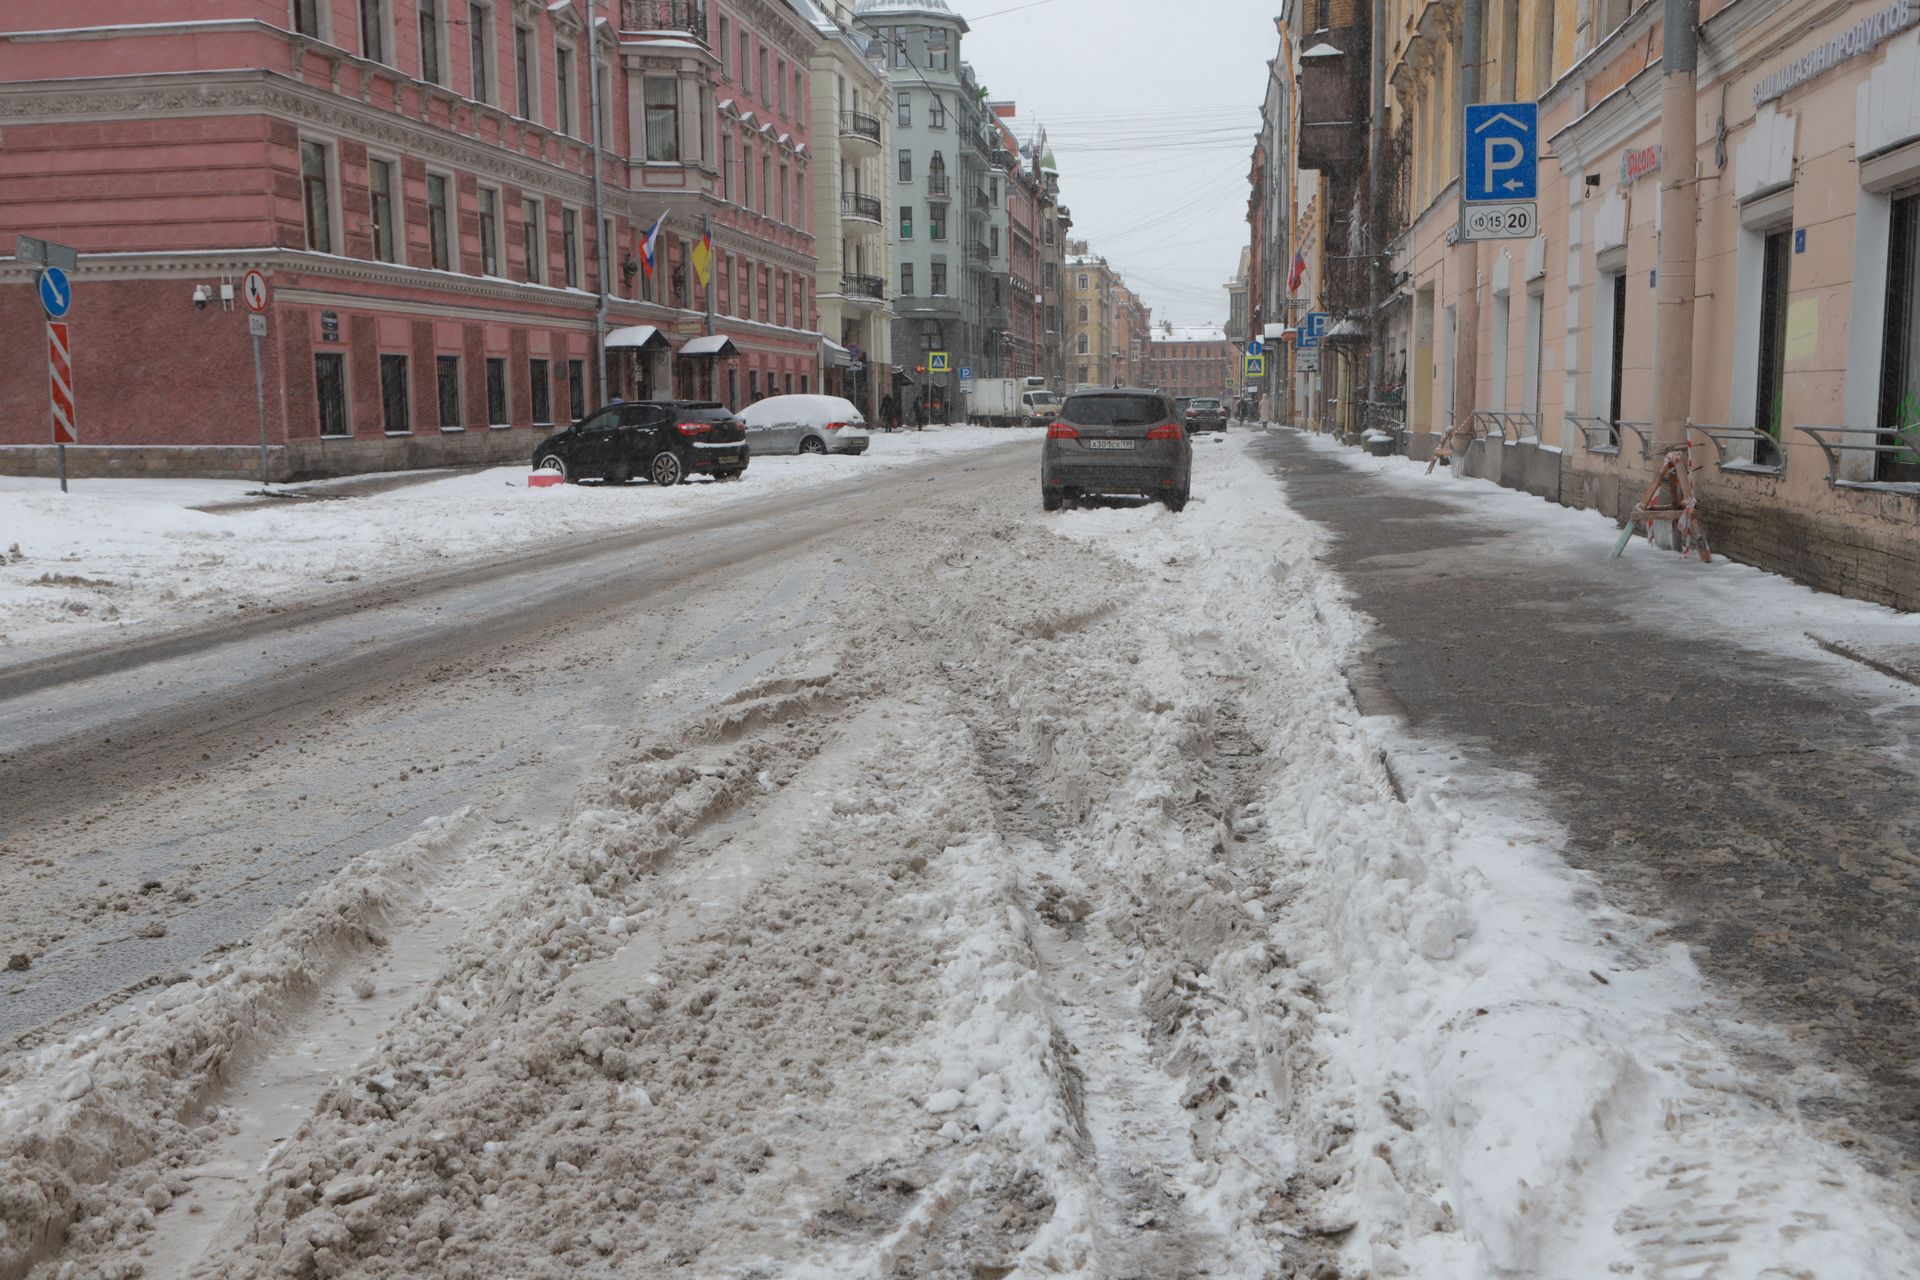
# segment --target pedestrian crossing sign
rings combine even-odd
[[[1245,358],[1245,376],[1252,378],[1264,377],[1266,373],[1266,359],[1264,355],[1249,354]]]
[[[944,351],[935,351],[928,354],[928,372],[944,374],[949,372],[949,353]]]

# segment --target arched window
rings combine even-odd
[[[1081,355],[1089,355],[1089,336],[1083,333],[1077,336],[1077,349],[1076,354]]]
[[[1086,324],[1089,320],[1089,306],[1085,302],[1078,305],[1078,321]]]

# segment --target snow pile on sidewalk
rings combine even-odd
[[[746,476],[734,484],[696,480],[667,492],[650,486],[527,488],[525,468],[498,468],[453,474],[365,496],[282,500],[239,510],[201,511],[198,506],[241,501],[258,486],[238,481],[80,480],[63,496],[51,480],[0,477],[0,646],[42,649],[132,631],[200,622],[237,611],[285,605],[331,591],[450,567],[462,560],[495,557],[538,543],[679,522],[789,494],[851,483],[895,468],[1036,440],[1034,433],[955,426],[872,436],[868,453],[859,457],[755,457]],[[285,487],[281,492],[324,496],[340,482]]]
[[[1073,513],[1058,527],[1163,574],[1159,600],[1169,633],[1218,636],[1214,670],[1245,672],[1244,708],[1276,761],[1264,797],[1275,910],[1269,936],[1311,981],[1316,1027],[1310,1040],[1329,1078],[1296,1094],[1302,1139],[1341,1133],[1330,1216],[1354,1227],[1345,1258],[1374,1276],[1691,1276],[1717,1264],[1716,1274],[1842,1277],[1920,1274],[1920,1249],[1899,1193],[1768,1105],[1768,1086],[1735,1066],[1715,1039],[1708,996],[1682,948],[1653,943],[1640,925],[1605,907],[1593,883],[1559,861],[1560,832],[1528,812],[1523,795],[1457,808],[1447,792],[1417,788],[1402,801],[1385,760],[1406,745],[1355,712],[1341,663],[1363,626],[1314,562],[1317,534],[1286,508],[1277,484],[1230,439],[1225,447],[1198,450],[1194,503],[1180,519],[1152,509]]]

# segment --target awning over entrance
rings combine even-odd
[[[851,367],[854,363],[851,351],[830,339],[823,339],[826,363],[834,367]]]
[[[738,354],[735,346],[727,335],[711,334],[689,339],[680,349],[678,353],[682,358],[706,357],[711,358],[731,357]]]
[[[665,349],[670,345],[667,339],[656,326],[640,325],[620,328],[612,331],[607,335],[606,344],[607,349],[633,349],[645,352]]]

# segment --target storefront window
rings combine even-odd
[[[1901,452],[1876,454],[1876,481],[1920,482],[1920,193],[1895,200],[1893,207],[1887,276],[1887,301],[1878,426],[1899,435],[1881,437],[1882,444],[1903,443],[1915,446]]]

